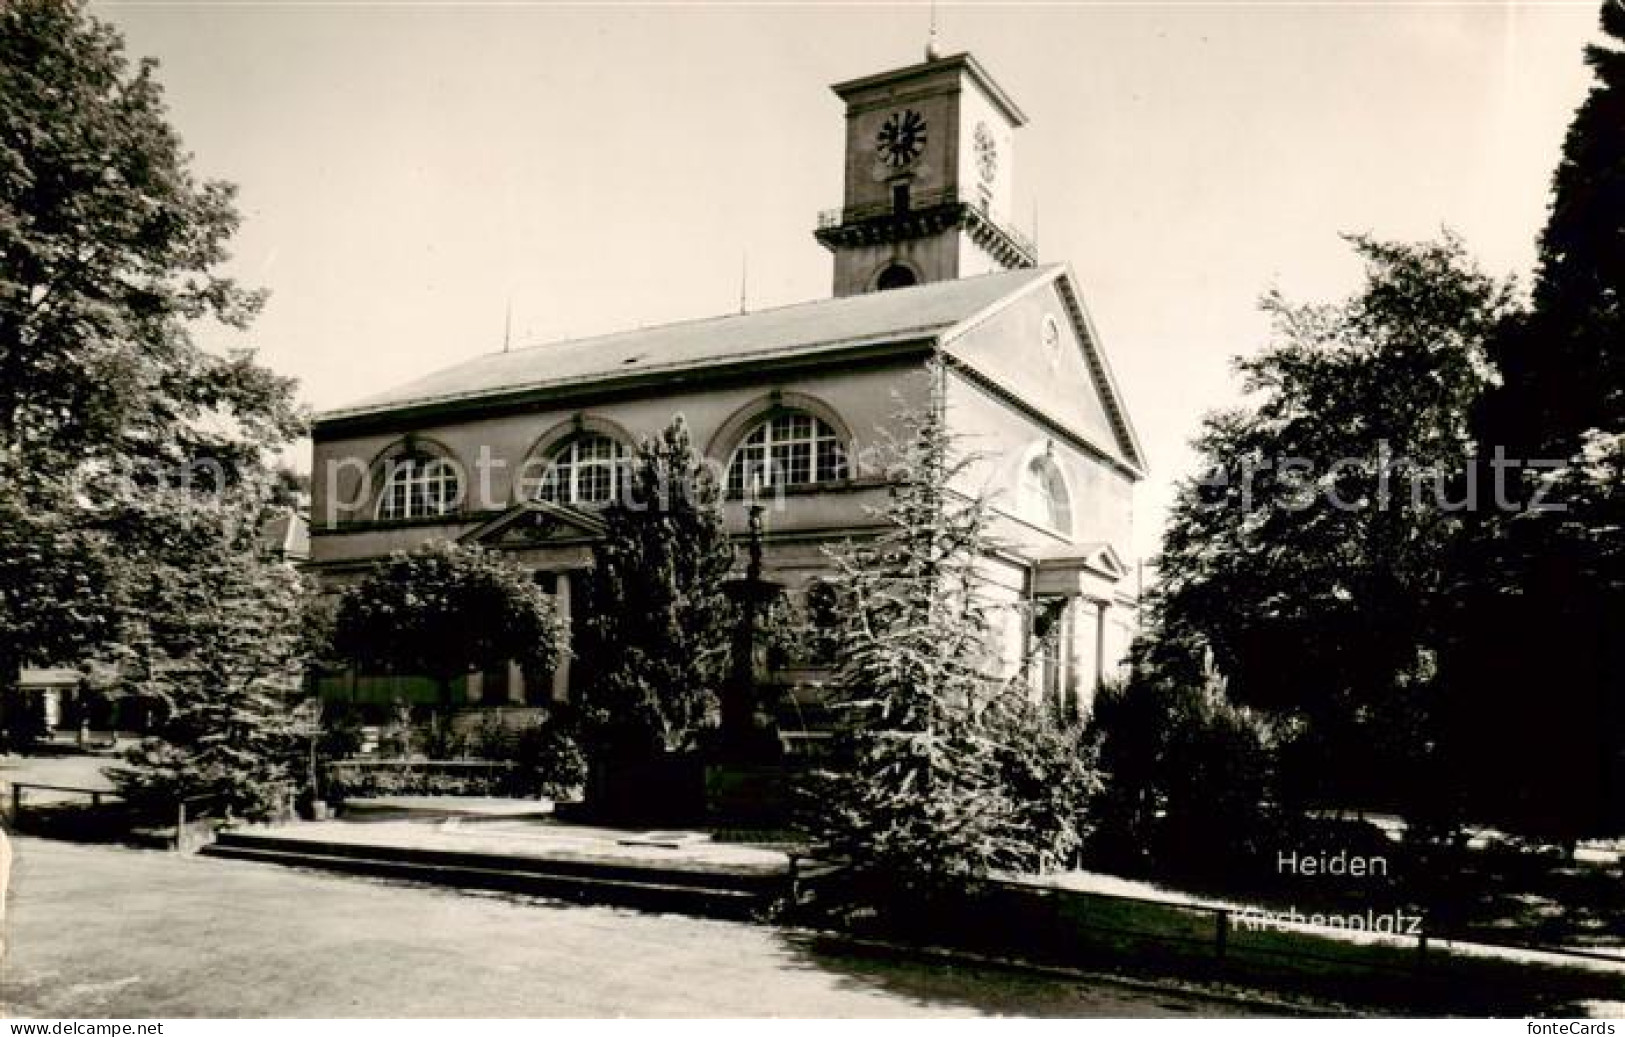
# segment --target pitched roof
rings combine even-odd
[[[915,287],[820,300],[747,313],[692,320],[611,334],[531,346],[480,356],[319,416],[320,423],[423,405],[510,395],[665,372],[777,358],[819,354],[927,338],[976,315],[1032,283],[1052,276],[1059,268],[1048,266],[924,284]]]
[[[283,507],[270,516],[260,529],[260,544],[262,549],[278,558],[291,561],[305,561],[309,555],[309,520],[295,508]]]

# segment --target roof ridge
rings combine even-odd
[[[888,291],[806,300],[740,313],[691,318],[585,336],[530,343],[515,349],[477,354],[317,415],[318,424],[414,405],[543,390],[547,385],[618,379],[636,369],[643,374],[686,369],[697,364],[718,364],[896,341],[899,335],[936,335],[992,305],[990,297],[1007,298],[1021,293],[1027,284],[1052,279],[1057,264],[1002,270]]]
[[[636,327],[529,343],[505,350],[499,350],[473,355],[469,360],[512,354],[638,334],[654,330],[714,322],[721,322],[805,307],[878,296],[880,292],[867,292],[850,295],[802,300],[738,312],[679,318]],[[953,278],[913,285],[889,291],[902,292],[952,285],[960,285],[985,279],[1022,273],[1037,273],[1062,264],[1051,263],[1030,267],[993,271],[962,278]]]

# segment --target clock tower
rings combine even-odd
[[[821,215],[815,237],[834,254],[834,295],[842,296],[1036,265],[1036,248],[1008,225],[1012,196],[1013,136],[1027,118],[971,54],[938,57],[930,48],[924,63],[833,85],[832,89],[847,104],[844,207]]]

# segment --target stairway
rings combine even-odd
[[[585,903],[607,904],[648,910],[737,919],[759,917],[790,889],[786,874],[680,868],[609,861],[521,856],[412,847],[326,842],[265,832],[226,830],[201,853],[211,857],[269,863],[420,882],[457,888],[506,891]]]

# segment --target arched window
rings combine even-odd
[[[876,289],[881,291],[917,285],[917,278],[914,272],[909,268],[900,264],[892,264],[882,271],[876,281]]]
[[[460,499],[460,480],[456,466],[448,459],[412,454],[393,458],[385,463],[385,478],[378,502],[377,517],[382,520],[392,520],[443,516],[453,513]]]
[[[557,452],[542,478],[536,493],[537,499],[559,504],[578,505],[595,505],[609,503],[617,497],[623,488],[628,460],[627,450],[616,440],[603,434],[588,433],[574,437]]]
[[[799,411],[783,411],[757,425],[745,438],[735,452],[728,469],[727,488],[730,495],[743,496],[748,491],[785,489],[841,480],[847,477],[846,450],[838,434],[825,422],[810,414]]]
[[[1072,528],[1070,496],[1060,468],[1050,456],[1044,454],[1033,458],[1023,467],[1018,487],[1018,512],[1025,518],[1061,532],[1070,533]]]

